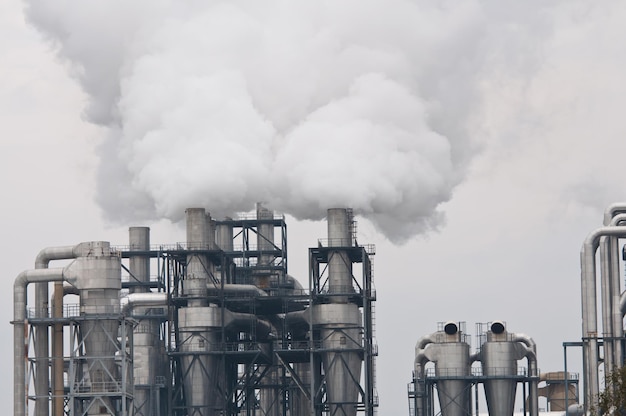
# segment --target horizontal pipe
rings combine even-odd
[[[626,213],[626,202],[618,202],[609,205],[605,210],[604,214],[604,218],[603,225],[608,226],[613,218],[617,215],[622,213]]]
[[[134,307],[141,306],[166,306],[168,301],[168,297],[167,293],[162,292],[154,293],[156,292],[138,293],[130,293],[126,298],[127,302],[122,308],[122,314],[126,316],[130,315]]]
[[[236,284],[224,284],[223,287],[214,285],[213,283],[207,284],[207,288],[209,295],[213,295],[221,293],[223,289],[224,294],[246,294],[252,296],[269,296],[265,291],[254,285]]]

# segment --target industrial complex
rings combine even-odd
[[[215,220],[205,208],[186,209],[186,242],[154,246],[148,227],[130,227],[128,244],[118,245],[103,241],[81,242],[73,246],[43,248],[35,259],[35,269],[23,271],[14,282],[14,415],[225,416],[372,416],[377,415],[375,317],[376,292],[373,283],[374,246],[359,243],[352,211],[347,208],[327,209],[328,234],[310,247],[308,285],[303,285],[287,272],[287,228],[284,217],[258,203],[255,214]],[[574,416],[597,410],[597,398],[604,385],[601,375],[624,365],[624,320],[626,297],[621,289],[620,238],[626,238],[626,204],[613,204],[605,211],[604,226],[592,231],[583,243],[581,254],[582,333],[583,375],[566,371],[540,372],[537,365],[537,348],[530,334],[515,332],[502,320],[476,324],[474,346],[463,322],[439,322],[433,334],[417,334],[412,379],[408,380],[407,411],[410,416],[466,416],[482,414],[510,416],[521,408],[524,415],[539,416],[539,397],[546,398],[544,411]]]

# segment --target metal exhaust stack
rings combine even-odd
[[[328,231],[328,245],[331,250],[328,259],[328,284],[329,304],[314,305],[314,324],[320,331],[323,349],[328,350],[321,356],[326,382],[326,391],[331,415],[356,416],[359,390],[356,385],[360,379],[362,361],[357,351],[361,347],[362,337],[360,333],[361,315],[357,305],[349,302],[349,296],[355,292],[352,282],[352,263],[345,249],[353,247],[353,219],[349,210],[342,208],[334,208],[327,211]]]
[[[275,256],[271,253],[275,251],[274,236],[274,224],[270,222],[274,217],[274,212],[264,207],[261,203],[257,203],[256,208],[256,216],[258,221],[257,236],[257,249],[259,253],[257,260],[258,270],[255,271],[255,285],[260,288],[265,289],[269,289],[274,285],[278,286],[278,279],[272,268]],[[277,368],[270,368],[266,372],[259,395],[259,406],[264,416],[279,416],[281,411],[279,403],[280,397],[280,392],[275,386],[279,386],[279,374]]]
[[[210,219],[203,208],[191,208],[186,210],[187,220],[187,268],[183,283],[184,295],[187,299],[187,306],[179,309],[180,352],[183,353],[182,360],[183,383],[188,416],[210,416],[214,414],[214,409],[219,406],[217,383],[219,370],[219,359],[207,353],[216,349],[219,341],[218,330],[221,324],[219,309],[214,305],[209,305],[207,299],[207,284],[214,271],[214,266],[202,252],[214,247],[214,236],[210,235],[208,223]]]
[[[164,353],[161,349],[159,343],[159,320],[145,318],[139,321],[133,332],[134,348],[133,369],[135,389],[134,394],[134,402],[137,416],[144,416],[156,414],[154,407],[159,406],[153,395],[155,381],[157,376],[163,376],[160,354]],[[130,288],[130,297],[146,294],[151,295],[148,285],[150,280],[150,257],[147,253],[150,249],[150,227],[129,227],[129,253],[138,252],[134,255],[129,255],[129,271],[132,279],[137,285]],[[144,316],[148,312],[147,308],[135,308],[135,314]]]

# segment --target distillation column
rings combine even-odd
[[[353,219],[349,209],[335,208],[327,211],[328,231],[328,245],[330,249],[328,261],[328,298],[330,303],[313,305],[314,324],[320,331],[323,353],[322,362],[326,387],[327,402],[329,403],[329,415],[354,416],[357,412],[357,408],[362,361],[358,352],[362,345],[360,329],[362,320],[358,305],[350,302],[349,296],[355,293],[353,285],[352,264],[347,251],[353,244]]]
[[[180,343],[179,350],[182,354],[182,368],[184,391],[188,416],[213,416],[222,405],[221,395],[217,387],[220,371],[219,358],[209,353],[218,348],[219,339],[219,329],[222,325],[218,306],[208,304],[207,295],[207,284],[214,274],[214,266],[203,252],[214,247],[214,236],[210,231],[210,219],[203,208],[191,208],[186,210],[187,220],[187,265],[183,283],[183,294],[187,299],[187,306],[179,309],[178,313],[179,321]]]
[[[140,307],[133,309],[133,314],[138,317],[139,321],[133,332],[134,348],[133,370],[135,387],[134,398],[135,412],[136,416],[159,416],[159,395],[157,391],[158,387],[156,383],[157,377],[163,377],[165,364],[164,357],[165,352],[159,336],[160,332],[160,318],[149,317],[150,308]],[[151,292],[149,286],[150,280],[150,227],[129,227],[129,256],[130,288],[131,297],[135,294],[147,294]]]

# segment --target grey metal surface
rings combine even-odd
[[[216,306],[209,306],[206,297],[210,274],[213,270],[213,265],[206,256],[198,252],[191,252],[187,257],[187,267],[183,285],[184,296],[188,297],[187,307],[180,308],[178,314],[181,344],[178,349],[183,355],[181,359],[182,365],[184,390],[187,409],[191,416],[208,416],[213,415],[211,409],[216,406],[218,393],[217,389],[218,359],[206,353],[216,349],[218,338],[217,328],[221,327],[221,317]],[[212,246],[213,236],[209,235],[210,228],[207,223],[210,219],[204,208],[190,208],[186,210],[187,246],[189,250],[207,250]]]
[[[14,330],[14,416],[26,416],[27,403],[26,390],[26,380],[27,352],[25,349],[27,338],[27,334],[25,325],[27,298],[27,286],[31,283],[44,283],[60,281],[62,282],[65,278],[65,269],[61,268],[54,269],[40,269],[24,271],[17,276],[14,282],[14,316],[13,320]]]
[[[89,371],[90,390],[94,394],[110,392],[112,385],[116,385],[121,378],[115,359],[118,348],[118,341],[120,305],[119,298],[121,287],[121,260],[119,256],[112,253],[108,242],[91,242],[83,245],[83,250],[80,256],[76,258],[71,268],[73,278],[68,279],[80,291],[80,311],[85,320],[81,322],[81,329],[84,339],[85,354]],[[103,397],[99,399],[110,408],[115,408],[109,397]],[[101,414],[97,405],[94,409],[90,409],[88,414]]]
[[[358,382],[361,377],[362,361],[359,355],[359,350],[362,346],[362,336],[360,332],[362,325],[362,317],[357,304],[348,303],[348,296],[336,296],[337,294],[346,295],[354,292],[352,281],[352,263],[345,249],[353,245],[352,230],[353,219],[349,210],[342,208],[335,208],[327,210],[328,232],[328,247],[338,247],[329,254],[328,263],[328,293],[334,295],[329,298],[329,304],[314,305],[312,312],[314,326],[320,329],[320,334],[323,349],[329,351],[322,354],[322,363],[325,376],[327,397],[330,404],[329,413],[348,416],[356,415],[356,404],[358,400]]]
[[[256,210],[257,220],[260,220],[257,229],[257,249],[260,253],[258,260],[258,267],[256,271],[255,284],[261,288],[269,288],[278,284],[278,275],[272,275],[272,269],[268,266],[272,266],[274,261],[274,255],[267,253],[275,251],[274,236],[274,225],[271,223],[266,223],[262,220],[270,220],[274,218],[274,212],[264,207],[261,203],[257,203]],[[260,393],[259,404],[261,414],[268,416],[280,416],[281,411],[280,400],[280,390],[277,388],[279,379],[278,367],[272,367],[267,372],[262,384]]]
[[[157,376],[161,376],[165,373],[158,367],[161,361],[159,356],[162,352],[159,347],[159,322],[152,319],[144,319],[139,321],[133,332],[134,349],[133,366],[133,377],[135,385],[134,394],[134,405],[137,416],[147,416],[155,413],[155,409],[152,409],[154,400],[151,396],[154,390],[154,383]],[[163,293],[148,293],[150,289],[147,284],[150,279],[150,257],[144,253],[150,251],[150,227],[129,227],[129,252],[138,252],[138,254],[129,256],[129,268],[130,278],[134,283],[130,290],[128,300],[127,309],[135,307],[138,315],[145,315],[145,308],[140,308],[139,305],[151,306],[148,299],[155,300],[154,294],[159,298],[161,307],[167,304],[167,295]]]
[[[50,386],[48,374],[49,360],[49,353],[48,349],[49,339],[48,327],[41,326],[36,328],[35,339],[36,356],[39,357],[36,364],[36,376],[35,387],[36,393],[35,416],[48,416],[48,391]],[[58,382],[63,376],[63,370],[60,355],[62,356],[62,349],[59,354],[59,342],[62,342],[62,327],[57,324],[54,328],[52,339],[53,350],[52,367],[52,379],[56,381],[56,386],[53,386],[53,416],[63,416],[63,405],[61,396],[63,386],[58,386]],[[48,268],[50,261],[56,260],[71,259],[75,257],[75,246],[46,247],[38,253],[35,262],[35,269]],[[49,286],[48,282],[35,284],[35,302],[37,310],[44,315],[48,314],[48,304]],[[62,296],[62,283],[57,283],[55,288],[59,296]],[[62,298],[56,300],[62,303]]]
[[[352,281],[352,264],[345,250],[338,249],[331,254],[328,260],[328,274],[329,278],[328,289],[328,293],[339,293],[341,294],[354,292]],[[348,210],[343,208],[334,208],[327,211],[328,247],[353,247],[352,228],[353,219]],[[336,302],[346,302],[348,297],[333,297],[331,301]]]
[[[537,377],[537,380],[532,382],[529,394],[530,416],[538,416],[538,403],[537,390],[538,375],[536,356],[536,346],[530,337],[520,334],[509,333],[503,323],[499,321],[494,321],[486,335],[486,341],[481,345],[480,354],[483,376],[485,377],[484,388],[490,416],[510,416],[514,413],[515,394],[519,376],[518,372],[517,361],[526,357],[529,364],[527,377]]]
[[[183,379],[186,404],[190,416],[209,416],[214,414],[212,409],[221,404],[218,399],[217,381],[220,374],[217,359],[206,353],[217,350],[218,336],[217,328],[221,328],[221,320],[220,309],[215,306],[202,307],[198,306],[189,308],[180,308],[179,313],[179,327],[181,338],[180,352],[185,353],[182,358]]]
[[[470,399],[471,395],[471,383],[469,379],[471,363],[470,346],[464,340],[457,324],[453,322],[449,322],[444,325],[444,330],[432,334],[422,338],[416,345],[415,368],[415,374],[416,380],[423,380],[425,376],[424,372],[427,361],[434,362],[437,381],[437,389],[441,412],[442,416],[464,416],[471,413]],[[425,413],[424,404],[416,401],[415,405],[416,415],[423,416]]]
[[[596,282],[596,252],[599,246],[600,238],[605,236],[620,237],[626,237],[626,226],[614,226],[612,227],[602,227],[589,234],[585,240],[581,249],[581,270],[582,314],[582,334],[584,342],[583,352],[586,359],[584,371],[587,377],[585,385],[585,396],[591,403],[584,402],[588,406],[594,406],[599,393],[599,381],[598,368],[600,363],[598,355],[598,328]]]
[[[62,290],[55,294],[53,324],[69,322],[71,355],[67,358],[70,393],[64,398],[77,416],[120,413],[112,409],[132,405],[134,393],[135,416],[157,415],[159,398],[150,397],[150,389],[168,383],[162,365],[169,356],[177,397],[162,393],[174,402],[174,412],[187,411],[188,415],[211,416],[225,413],[228,389],[241,392],[237,371],[249,366],[247,376],[251,377],[245,404],[247,411],[268,416],[307,414],[317,405],[317,411],[337,415],[354,415],[365,408],[368,415],[373,415],[373,394],[359,385],[363,376],[373,384],[373,377],[363,363],[363,356],[373,352],[364,316],[372,292],[364,282],[371,277],[363,271],[363,282],[353,282],[352,262],[362,262],[369,267],[366,250],[354,246],[351,210],[331,210],[329,217],[337,226],[329,226],[329,253],[328,277],[330,282],[320,293],[327,302],[310,307],[315,301],[294,278],[286,274],[284,220],[281,229],[280,250],[274,243],[274,228],[281,225],[271,210],[260,207],[257,217],[257,252],[252,251],[252,265],[256,258],[262,267],[245,269],[241,281],[262,273],[265,262],[271,288],[266,291],[254,285],[237,285],[222,281],[214,271],[225,262],[220,247],[232,251],[233,227],[237,222],[214,223],[203,208],[187,209],[187,244],[173,249],[171,255],[150,247],[149,228],[132,226],[129,230],[129,250],[117,252],[106,242],[90,242],[49,252],[40,259],[67,257],[75,260],[67,267],[34,273],[26,272],[17,285],[16,308],[24,311],[15,322],[16,396],[25,400],[17,400],[16,415],[26,416],[26,361],[33,358],[24,353],[25,332],[26,284],[52,281],[69,283],[67,291],[80,295],[80,304],[64,311],[77,311],[64,316]],[[150,292],[150,258],[158,258],[159,268],[176,267],[165,272],[164,281],[176,285],[176,292],[160,293]],[[172,333],[168,335],[169,355],[163,349],[164,333],[157,321],[146,318],[152,307],[171,307],[170,322]],[[120,307],[121,257],[127,258],[131,284],[124,279],[124,287],[130,290],[124,310]],[[325,403],[314,403],[310,398],[311,383],[320,388],[323,381]],[[45,303],[36,301],[28,316],[40,314]],[[61,344],[58,355],[63,363],[63,336],[58,336]],[[34,362],[41,362],[44,352],[37,349]],[[63,389],[63,369],[60,365],[61,381],[54,386]],[[44,399],[38,409],[48,409],[48,397]],[[246,219],[245,226],[254,231],[252,219]],[[363,293],[356,293],[355,284],[363,287]],[[51,378],[45,365],[45,383]],[[272,265],[276,256],[282,265]],[[215,235],[219,236],[219,247],[215,243]],[[283,280],[274,280],[276,276],[284,276]],[[238,405],[230,399],[229,406]]]

